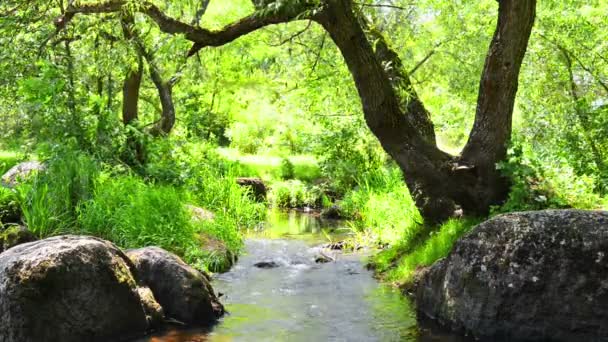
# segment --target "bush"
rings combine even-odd
[[[511,180],[511,187],[508,199],[502,206],[493,209],[494,214],[514,211],[537,210],[552,208],[566,208],[595,209],[601,206],[602,198],[593,191],[597,182],[596,176],[578,176],[571,167],[558,162],[552,163],[540,161],[529,148],[516,143],[510,148],[507,160],[498,166],[506,177]]]
[[[293,208],[316,207],[321,207],[323,204],[323,192],[320,187],[308,185],[298,180],[289,180],[287,181],[277,182],[273,183],[268,196],[268,200],[271,205],[276,208]]]

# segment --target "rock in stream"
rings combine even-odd
[[[61,236],[19,245],[0,254],[0,342],[29,342],[52,341],[73,342],[88,341],[119,341],[124,338],[144,335],[149,327],[147,317],[137,290],[137,284],[131,272],[132,264],[126,256],[112,244],[97,238],[73,236]]]
[[[537,212],[526,212],[501,215],[481,224],[459,241],[446,259],[438,262],[422,275],[416,296],[419,312],[455,330],[468,332],[476,337],[486,340],[568,341],[608,341],[608,212],[568,210],[549,210]]]
[[[214,324],[224,313],[224,309],[215,294],[206,275],[189,266],[178,257],[158,247],[147,247],[126,252],[135,265],[138,279],[152,290],[156,299],[162,307],[166,316],[189,325],[202,326]]]

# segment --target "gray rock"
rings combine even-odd
[[[416,295],[418,309],[420,313],[456,330],[469,332],[478,338],[492,340],[569,341],[608,341],[608,212],[599,212],[568,210],[547,210],[549,211],[515,213],[498,216],[481,224],[470,233],[457,242],[447,258],[436,263],[421,276]]]
[[[0,253],[13,247],[25,243],[32,242],[37,240],[36,236],[30,231],[26,227],[18,225],[7,225],[4,229],[0,229]]]
[[[215,218],[215,214],[212,212],[208,210],[198,207],[191,205],[185,205],[186,209],[191,213],[192,219],[196,222],[213,221]]]
[[[206,276],[202,273],[189,266],[178,257],[158,247],[147,247],[126,252],[135,265],[138,279],[152,290],[154,296],[163,309],[166,316],[189,325],[205,326],[215,323],[224,313],[224,309],[215,294]]]
[[[143,335],[148,329],[147,319],[137,289],[136,282],[131,273],[132,264],[122,252],[111,243],[96,238],[73,236],[60,236],[16,246],[0,254],[0,342],[28,342],[51,341],[75,342],[84,341],[118,341]]]
[[[33,173],[45,170],[46,166],[38,161],[28,161],[16,165],[7,171],[1,178],[1,183],[4,187],[13,188],[28,177]]]

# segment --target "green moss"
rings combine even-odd
[[[4,230],[0,232],[0,251],[3,251],[18,245],[36,240],[35,236],[29,231],[25,228],[21,226],[16,226],[12,225],[14,226],[9,226]]]

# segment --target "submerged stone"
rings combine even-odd
[[[477,226],[474,230],[457,242],[448,257],[436,263],[421,276],[416,295],[419,313],[455,330],[468,332],[478,338],[491,340],[572,341],[608,341],[608,232],[608,212],[569,210],[547,210],[547,211],[515,213],[498,216]]]
[[[268,269],[277,268],[281,266],[276,262],[274,261],[261,261],[263,262],[258,262],[254,264],[255,267],[263,269]]]

